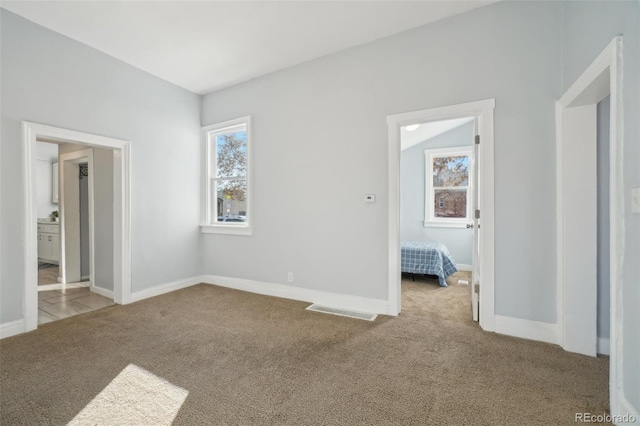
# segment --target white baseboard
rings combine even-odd
[[[24,320],[20,319],[21,320],[17,320],[1,324],[0,325],[0,339],[2,339],[26,332],[25,331],[25,327]]]
[[[90,287],[90,291],[97,294],[108,298],[113,300],[114,296],[113,291],[92,285]]]
[[[466,264],[456,264],[456,269],[457,267],[458,271],[466,271],[471,272],[472,270],[472,265]]]
[[[265,295],[307,302],[337,308],[350,310],[359,312],[381,314],[387,315],[389,309],[387,300],[367,298],[363,297],[328,292],[309,289],[280,284],[242,279],[210,275],[203,278],[203,282],[224,287]]]
[[[81,277],[81,281],[84,281],[89,279],[90,277],[90,275],[82,275]]]
[[[620,411],[619,413],[611,413],[620,416],[626,416],[623,423],[614,423],[620,425],[624,424],[625,426],[630,425],[640,425],[640,414],[631,404],[626,398],[625,393],[621,390],[619,391],[620,403],[619,405]]]
[[[131,293],[131,302],[135,302],[181,289],[205,282],[203,275],[190,278],[158,285],[151,288]]]
[[[606,355],[610,355],[610,340],[611,339],[607,338],[598,337],[597,342],[597,353],[599,354]]]
[[[546,323],[498,315],[495,315],[495,332],[498,333],[521,338],[545,342],[554,344],[558,344],[558,338],[557,325],[554,323]]]

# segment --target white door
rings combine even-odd
[[[479,321],[479,294],[480,284],[479,280],[480,274],[480,234],[479,229],[480,225],[479,210],[479,143],[479,136],[475,136],[474,141],[474,145],[472,167],[472,180],[471,185],[472,197],[472,217],[473,243],[472,266],[472,276],[470,288],[471,293],[472,311],[473,321]],[[479,135],[478,128],[478,120],[476,117],[475,122],[475,135]]]

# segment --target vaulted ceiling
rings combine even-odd
[[[204,94],[281,69],[429,23],[491,3],[497,0],[446,1],[181,1],[2,1],[2,7],[38,24],[76,40],[195,93]]]

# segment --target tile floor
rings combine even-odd
[[[113,301],[105,297],[90,292],[89,287],[71,288],[55,290],[41,291],[38,292],[38,324],[41,325],[49,322],[100,309],[108,306],[115,305]]]
[[[108,306],[114,305],[113,301],[105,297],[90,292],[88,283],[83,283],[73,284],[69,287],[59,284],[57,280],[59,272],[59,267],[54,267],[38,270],[38,325],[99,309]],[[54,289],[56,285],[64,287]],[[88,285],[85,287],[78,287],[82,285]],[[49,284],[55,284],[53,287]]]
[[[57,279],[59,275],[59,267],[50,267],[52,268],[40,269],[38,271],[38,285],[54,284],[58,283]]]

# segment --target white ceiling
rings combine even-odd
[[[412,131],[408,131],[405,126],[401,128],[401,150],[404,150],[453,129],[470,122],[474,120],[472,116],[462,118],[438,121],[420,124],[418,128]]]
[[[287,67],[426,24],[491,3],[497,0],[387,1],[125,1],[3,1],[2,7],[31,21],[72,38],[195,93],[204,94]]]

